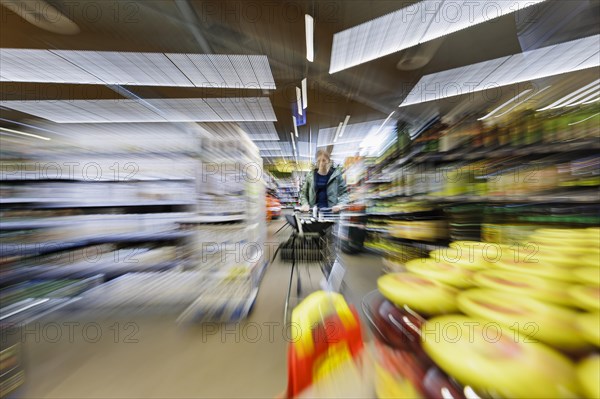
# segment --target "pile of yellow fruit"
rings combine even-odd
[[[406,263],[407,272],[383,275],[378,281],[378,289],[388,300],[401,307],[406,306],[431,318],[423,326],[422,341],[425,351],[441,368],[460,382],[497,397],[600,397],[600,356],[597,351],[600,346],[600,228],[584,229],[539,229],[532,234],[527,242],[512,246],[475,242],[454,242],[446,249],[431,252],[429,258],[412,260]]]

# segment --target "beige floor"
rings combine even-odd
[[[99,319],[90,315],[72,315],[57,321],[58,326],[45,324],[29,326],[30,333],[24,336],[27,362],[27,383],[18,396],[26,398],[272,398],[284,390],[286,383],[286,336],[291,337],[294,332],[285,330],[283,323],[283,310],[289,275],[289,265],[275,261],[266,271],[254,309],[248,320],[239,324],[224,326],[210,324],[181,327],[174,324],[174,317]],[[360,309],[360,301],[363,295],[376,287],[376,279],[382,269],[379,258],[368,255],[344,256],[348,299]],[[306,275],[302,275],[307,289],[318,289],[319,273],[313,268],[310,284]],[[281,221],[271,223],[269,229],[271,234],[281,225]],[[71,338],[67,321],[77,321],[80,325],[73,325]],[[87,326],[85,336],[82,327]],[[62,335],[56,339],[58,330]]]

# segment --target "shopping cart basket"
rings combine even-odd
[[[337,231],[339,215],[332,212],[331,208],[322,208],[318,212],[313,211],[312,215],[308,213],[302,213],[296,208],[292,215],[286,215],[286,224],[279,229],[277,233],[286,228],[291,228],[292,232],[287,240],[279,246],[273,257],[273,261],[280,252],[282,261],[291,263],[290,277],[286,299],[284,314],[284,322],[289,322],[288,316],[294,276],[296,272],[296,290],[297,298],[300,299],[302,287],[300,272],[297,266],[301,263],[305,264],[307,273],[310,277],[309,264],[318,264],[325,278],[329,277],[337,258],[337,249],[339,248]]]

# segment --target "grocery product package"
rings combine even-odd
[[[306,397],[341,397],[356,396],[356,392],[348,392],[348,381],[359,382],[365,353],[360,323],[356,309],[346,303],[342,295],[334,292],[317,291],[306,298],[293,310],[291,327],[297,331],[289,345],[288,354],[288,383],[287,398]]]

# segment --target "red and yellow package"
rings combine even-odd
[[[358,362],[363,348],[363,344],[360,324],[356,310],[347,304],[341,294],[318,291],[309,296],[295,308],[292,314],[292,324],[300,333],[290,345],[288,351],[288,379],[287,398],[297,397],[302,391],[326,378],[341,367],[349,362]]]

